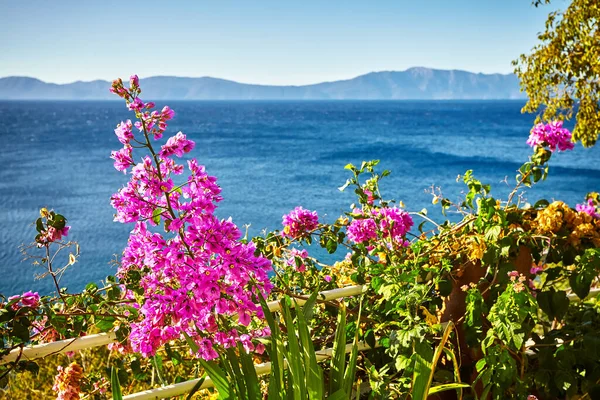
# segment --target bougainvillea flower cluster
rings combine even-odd
[[[600,218],[600,214],[596,212],[596,207],[594,203],[593,199],[589,198],[586,203],[576,205],[576,209],[578,212],[582,212],[587,214],[595,218]]]
[[[319,222],[317,212],[307,210],[300,206],[299,206],[281,218],[284,227],[282,235],[295,239],[298,239],[307,236],[318,227]]]
[[[40,303],[40,295],[36,292],[26,291],[22,295],[18,295],[12,296],[7,299],[9,303],[13,301],[12,308],[16,310],[24,307],[37,308]]]
[[[299,272],[305,272],[307,267],[304,260],[308,258],[308,253],[306,249],[299,250],[293,247],[290,251],[290,257],[286,261],[287,265],[295,268]]]
[[[348,238],[355,243],[363,243],[378,238],[379,234],[383,239],[390,239],[393,244],[404,246],[409,245],[405,237],[414,224],[412,218],[409,213],[397,207],[384,207],[366,211],[355,209],[353,213],[357,216],[349,225],[347,231]]]
[[[567,129],[563,127],[563,121],[553,121],[546,124],[542,123],[536,124],[532,129],[527,144],[533,147],[540,146],[544,147],[547,146],[552,153],[557,150],[562,151],[570,150],[574,148],[574,144],[571,140],[571,132]]]
[[[219,219],[214,214],[221,190],[214,177],[208,175],[203,167],[194,159],[187,161],[188,177],[176,183],[177,176],[184,172],[184,165],[177,163],[172,157],[181,157],[194,149],[194,143],[181,132],[169,138],[159,151],[154,151],[150,139],[160,139],[174,113],[168,106],[159,111],[151,111],[155,104],[143,102],[138,96],[141,92],[138,77],[132,76],[129,88],[125,88],[121,80],[114,81],[111,91],[125,99],[129,109],[135,111],[138,122],[121,122],[114,132],[124,148],[112,153],[116,170],[125,171],[131,167],[130,181],[110,199],[116,211],[115,221],[135,224],[120,263],[119,274],[125,282],[132,271],[141,276],[140,285],[143,290],[143,301],[140,307],[141,320],[133,324],[130,339],[133,350],[145,356],[153,355],[160,346],[174,339],[192,338],[198,347],[197,356],[209,360],[219,356],[214,346],[231,347],[241,343],[247,351],[254,350],[253,339],[264,334],[264,330],[252,328],[252,319],[263,317],[261,308],[257,305],[259,295],[266,297],[273,287],[267,273],[273,269],[269,260],[255,254],[255,244],[240,242],[241,232],[231,219]],[[134,139],[151,153],[135,164],[132,153]],[[164,235],[151,227],[164,223]],[[135,137],[133,126],[138,127],[140,138]]]

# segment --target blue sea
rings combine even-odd
[[[496,196],[506,195],[515,181],[516,170],[528,157],[531,149],[525,144],[534,116],[520,114],[521,101],[416,101],[192,102],[168,102],[177,113],[167,133],[182,131],[197,144],[192,154],[218,179],[224,199],[217,212],[221,217],[231,217],[240,226],[249,225],[249,235],[281,227],[281,216],[298,205],[317,211],[324,221],[332,221],[349,209],[353,194],[337,191],[349,176],[344,167],[347,163],[360,164],[362,160],[379,159],[381,168],[393,171],[382,183],[383,196],[403,201],[409,211],[419,211],[426,207],[437,220],[441,218],[426,191],[433,186],[440,187],[446,197],[457,199],[464,188],[455,177],[472,168],[476,177],[492,185]],[[48,207],[66,216],[71,227],[69,238],[80,243],[81,256],[62,278],[61,285],[74,291],[117,271],[112,262],[124,249],[131,226],[114,222],[109,197],[126,183],[127,177],[113,168],[109,153],[120,146],[113,132],[117,123],[133,116],[121,102],[0,102],[1,169],[0,178],[0,294],[11,295],[32,289],[49,294],[54,288],[48,279],[35,280],[34,275],[44,271],[22,258],[18,245],[31,242],[35,235],[34,222],[41,207]],[[549,179],[524,194],[531,203],[540,198],[564,200],[573,206],[582,200],[587,192],[600,190],[600,147],[585,149],[578,145],[573,152],[555,154],[552,160]]]

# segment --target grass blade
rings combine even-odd
[[[111,382],[112,396],[113,400],[122,400],[123,398],[120,386],[120,384],[118,376],[118,369],[112,366],[111,371]]]
[[[342,389],[341,389],[328,396],[327,399],[330,400],[347,400],[349,399],[349,395]]]
[[[448,384],[443,384],[431,387],[429,390],[428,395],[430,395],[444,391],[456,389],[468,388],[470,385],[463,383],[450,383]]]
[[[298,332],[299,334],[301,349],[303,355],[304,367],[306,378],[306,387],[308,395],[310,399],[320,400],[323,399],[324,391],[323,372],[317,361],[316,355],[305,316],[308,315],[312,315],[312,311],[306,309],[309,307],[314,307],[314,301],[312,302],[306,302],[301,312],[297,313]],[[316,299],[315,293],[310,297]]]
[[[187,395],[186,400],[191,400],[194,394],[200,389],[206,378],[206,373],[194,386],[190,391],[188,394],[188,397]]]
[[[304,373],[303,362],[303,356],[300,350],[296,329],[289,307],[285,301],[281,301],[282,310],[288,334],[288,350],[286,357],[288,364],[292,387],[294,394],[294,398],[299,399],[306,399],[306,390],[305,385],[306,377]]]
[[[238,356],[233,348],[228,348],[226,351],[226,357],[221,357],[223,361],[223,365],[230,378],[230,384],[233,383],[237,398],[241,400],[247,400],[247,391],[245,377],[240,368],[240,362]]]
[[[413,378],[412,399],[417,400],[426,400],[429,392],[436,366],[452,331],[454,324],[450,321],[446,326],[441,340],[433,355],[429,344],[425,342],[419,342],[415,344],[415,352],[416,360]]]
[[[312,318],[314,310],[314,306],[316,302],[317,298],[319,294],[319,290],[318,286],[315,290],[307,300],[303,306],[303,313],[306,321],[310,321]]]
[[[343,389],[344,383],[344,377],[346,353],[345,354],[346,338],[346,309],[344,304],[342,303],[339,310],[338,321],[333,348],[332,356],[330,365],[331,369],[330,384],[329,393],[335,393],[341,389]]]
[[[271,363],[271,375],[269,381],[268,395],[270,400],[283,399],[285,394],[284,377],[284,370],[283,351],[278,350],[283,348],[283,343],[281,343],[281,334],[279,324],[276,323],[264,297],[259,293],[258,295],[263,312],[271,331],[271,342],[270,351],[268,352]]]
[[[456,382],[461,382],[459,365],[456,356],[453,351],[447,348],[444,348],[444,352],[451,360],[453,365],[454,373],[454,377]],[[462,386],[461,388],[457,388],[457,390],[458,400],[462,400],[463,398],[463,393]]]
[[[255,368],[252,357],[251,355],[246,353],[241,343],[238,343],[238,351],[240,355],[240,359],[242,367],[243,376],[241,377],[246,381],[247,394],[247,398],[251,400],[261,400],[262,398],[258,377]]]
[[[227,374],[214,362],[201,359],[199,359],[200,363],[206,372],[213,382],[219,393],[219,399],[229,399],[233,400],[231,388],[227,378]]]
[[[356,323],[356,328],[350,358],[346,367],[344,375],[344,383],[343,387],[346,393],[351,394],[354,383],[356,372],[356,368],[358,352],[358,347],[360,328],[359,330],[362,311],[362,302],[363,298],[361,296],[359,307],[359,311]]]

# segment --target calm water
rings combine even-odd
[[[520,114],[521,103],[512,101],[484,102],[168,102],[177,113],[168,132],[181,130],[198,143],[193,153],[220,182],[224,198],[217,212],[223,217],[231,216],[238,225],[251,224],[250,234],[259,234],[262,230],[279,228],[282,215],[297,205],[316,210],[331,222],[353,201],[350,193],[340,193],[336,188],[344,183],[348,175],[342,167],[349,162],[358,164],[363,160],[380,159],[382,168],[393,170],[383,187],[385,196],[403,200],[408,210],[435,209],[425,189],[432,185],[441,186],[446,197],[457,198],[464,187],[454,180],[467,169],[474,169],[476,176],[492,185],[498,195],[510,191],[503,178],[513,183],[516,170],[530,152],[525,142],[534,117]],[[117,270],[110,262],[124,248],[131,226],[114,223],[109,198],[128,178],[113,168],[109,155],[119,144],[112,131],[118,122],[132,116],[121,102],[0,102],[0,137],[2,141],[0,179],[0,293],[10,295],[31,289],[48,292],[53,288],[47,280],[35,281],[33,275],[41,270],[22,260],[17,246],[32,241],[36,230],[29,224],[36,219],[40,208],[45,206],[65,214],[72,228],[69,238],[81,244],[81,259],[64,277],[62,283],[72,290],[81,289],[88,281],[97,281]],[[579,146],[573,152],[557,155],[551,165],[551,178],[526,194],[529,200],[554,196],[575,205],[589,191],[600,190],[600,147],[585,150]]]

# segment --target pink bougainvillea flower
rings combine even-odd
[[[532,147],[539,146],[547,146],[552,153],[557,150],[562,151],[570,150],[574,148],[574,144],[571,140],[571,132],[567,129],[563,127],[563,121],[553,121],[546,124],[542,123],[536,124],[532,129],[529,137],[526,143]]]
[[[219,357],[216,347],[227,348],[234,347],[239,343],[249,350],[254,348],[251,338],[262,332],[259,322],[264,316],[258,300],[260,296],[266,298],[273,287],[268,275],[272,268],[271,261],[256,254],[256,244],[241,242],[241,232],[231,219],[220,219],[214,213],[222,195],[214,177],[208,175],[203,167],[194,158],[188,161],[189,176],[176,188],[172,176],[183,174],[185,167],[174,162],[173,156],[182,156],[194,149],[194,143],[181,132],[168,139],[159,152],[153,151],[134,164],[132,147],[122,141],[133,140],[132,126],[137,127],[142,138],[138,142],[149,143],[148,138],[160,139],[174,113],[167,105],[160,112],[147,110],[155,105],[149,103],[145,104],[136,97],[140,90],[122,92],[122,81],[116,80],[111,91],[128,100],[130,109],[136,111],[137,122],[120,124],[116,133],[124,148],[111,154],[117,170],[123,171],[132,166],[129,182],[110,198],[115,211],[115,221],[135,224],[121,259],[118,275],[123,278],[132,272],[143,275],[140,284],[143,292],[142,301],[134,306],[139,310],[140,320],[132,324],[129,340],[132,350],[146,357],[155,354],[159,347],[172,340],[190,338],[199,346],[196,356],[209,360]],[[155,225],[162,221],[167,228],[163,234],[148,229],[148,224]]]
[[[316,211],[310,211],[298,206],[288,214],[284,215],[282,218],[282,223],[284,227],[282,235],[285,236],[296,239],[309,236],[311,232],[317,229],[319,223]]]
[[[132,154],[132,150],[131,146],[125,145],[121,150],[111,152],[111,157],[114,161],[114,167],[119,171],[126,173],[126,169],[134,165]]]
[[[576,211],[585,213],[595,218],[600,218],[600,214],[596,212],[596,207],[592,199],[591,198],[585,203],[576,205]]]

